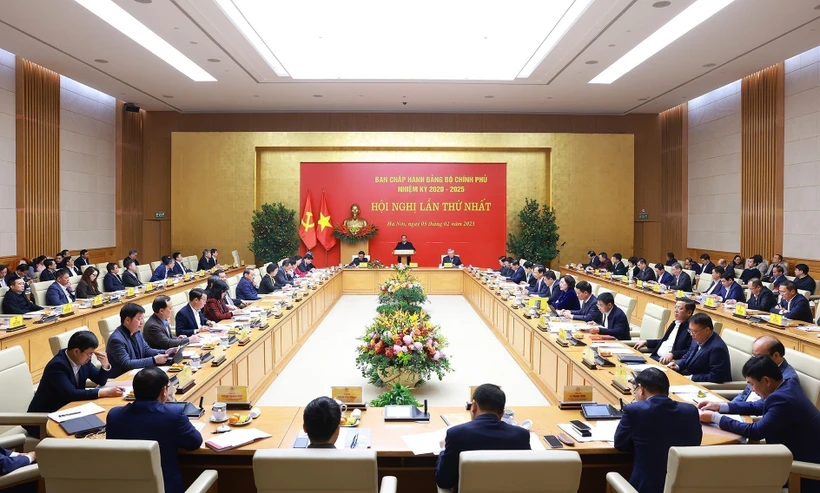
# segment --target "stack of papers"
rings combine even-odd
[[[441,444],[444,440],[446,435],[446,427],[436,431],[402,436],[402,438],[412,451],[414,455],[430,454],[437,455],[441,452]]]
[[[634,374],[635,373],[645,370],[649,368],[655,368],[664,372],[668,372],[669,368],[662,366],[647,364],[640,364],[638,365],[628,365],[628,369],[632,370]]]
[[[705,401],[710,402],[715,402],[719,403],[724,402],[724,399],[710,392],[704,390],[694,385],[677,385],[673,386],[670,386],[670,393],[675,394],[685,401],[688,401],[698,403]],[[697,396],[699,392],[704,392],[706,396],[702,397]]]
[[[82,405],[73,407],[48,414],[48,417],[55,422],[61,423],[69,420],[97,414],[105,411],[105,409],[91,402]]]
[[[255,428],[249,428],[251,429],[234,430],[228,433],[222,434],[205,442],[206,446],[217,452],[226,451],[249,444],[255,441],[271,437],[271,435]]]
[[[562,424],[558,424],[559,428],[580,443],[593,442],[599,441],[606,442],[613,442],[615,432],[620,421],[618,420],[602,420],[593,425],[589,422],[583,421],[591,428],[592,436],[588,437],[583,437],[575,431],[574,427],[570,423]]]
[[[806,325],[804,326],[800,326],[794,327],[797,329],[802,331],[811,332],[820,332],[820,326],[814,325]]]

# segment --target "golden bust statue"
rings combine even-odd
[[[368,225],[367,221],[359,217],[360,210],[359,205],[355,203],[351,205],[350,212],[352,217],[345,219],[343,223],[351,232],[355,234],[360,229]]]

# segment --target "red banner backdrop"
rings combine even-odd
[[[360,163],[302,162],[300,172],[300,204],[304,204],[309,190],[315,198],[324,190],[331,221],[335,226],[350,216],[350,206],[355,203],[361,208],[360,217],[379,228],[379,234],[369,242],[370,257],[387,265],[397,262],[392,253],[402,234],[406,234],[418,253],[411,259],[421,266],[437,266],[448,248],[454,248],[465,265],[496,266],[498,256],[506,252],[506,163]],[[340,259],[340,242],[329,250],[326,265],[324,248],[317,244],[314,250],[315,262],[319,266],[349,263],[351,259]]]

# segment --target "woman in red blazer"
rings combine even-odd
[[[205,307],[203,308],[203,312],[208,320],[218,321],[232,318],[232,313],[224,299],[225,295],[229,289],[227,284],[223,281],[218,279],[213,282],[209,291]]]

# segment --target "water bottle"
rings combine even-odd
[[[192,370],[196,371],[197,370],[201,367],[201,359],[199,354],[197,353],[196,353],[190,357],[190,365]]]
[[[517,424],[514,418],[514,410],[509,409],[505,409],[504,414],[502,418],[502,421],[508,424],[513,425],[517,425]]]

